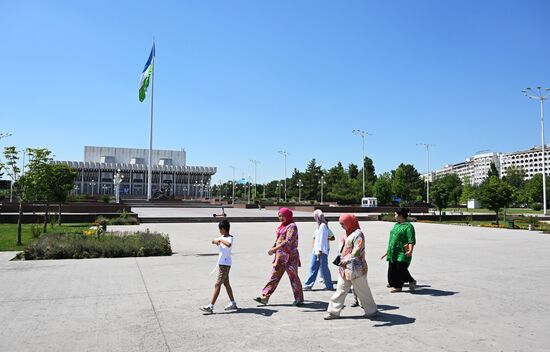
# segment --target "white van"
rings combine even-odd
[[[364,207],[377,207],[377,198],[375,197],[363,197],[361,201],[361,206]]]

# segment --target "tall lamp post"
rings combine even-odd
[[[11,134],[9,133],[0,133],[0,139],[6,138],[11,136]]]
[[[281,182],[277,182],[278,198],[278,202],[282,201],[281,200]]]
[[[235,173],[236,167],[232,166],[228,166],[233,170],[232,187],[232,203],[234,206],[235,202]]]
[[[117,205],[119,202],[120,204],[120,183],[121,185],[123,178],[124,180],[124,175],[122,174],[120,169],[117,169],[117,171],[113,179],[115,191],[115,197]]]
[[[356,135],[359,135],[362,139],[362,162],[363,168],[362,166],[363,171],[362,176],[362,185],[363,197],[365,197],[365,153],[364,146],[365,136],[370,136],[371,134],[365,131],[361,130],[353,130],[352,133]]]
[[[284,177],[285,175],[284,184],[284,197],[285,203],[287,200],[287,157],[289,154],[288,152],[281,150],[277,152],[282,155],[283,155],[284,159],[284,171],[285,169]]]
[[[302,181],[301,180],[300,178],[299,181],[296,185],[297,187],[298,185],[299,191],[299,204],[301,201],[301,188],[303,185]]]
[[[96,183],[94,179],[92,179],[92,180],[89,184],[91,187],[92,192],[91,193],[92,198],[94,195],[94,189],[97,183]]]
[[[543,187],[543,211],[544,215],[547,215],[547,208],[546,185],[546,171],[545,173],[546,166],[545,149],[544,126],[544,100],[549,99],[550,93],[550,88],[543,88],[539,86],[534,90],[529,87],[522,91],[529,99],[538,100],[540,101],[541,127],[541,137],[542,159],[543,163],[542,167]]]
[[[430,177],[431,177],[430,173],[429,154],[429,149],[434,146],[433,144],[423,143],[419,143],[415,144],[418,146],[425,147],[426,148],[427,156],[427,173],[426,182],[427,186],[426,195],[427,202],[429,205],[430,201],[429,195],[430,187]]]
[[[321,204],[323,204],[324,186],[326,183],[324,179],[324,175],[322,175],[320,180],[319,183],[321,186]]]
[[[260,162],[260,161],[252,159],[249,161],[254,164],[254,199],[258,198],[257,197],[257,166]]]

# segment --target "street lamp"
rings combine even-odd
[[[281,182],[277,182],[278,198],[278,202],[282,201],[281,200]]]
[[[254,199],[258,198],[257,197],[257,166],[260,162],[260,161],[252,159],[249,161],[254,164]]]
[[[101,187],[103,191],[103,195],[106,195],[106,191],[108,188],[108,186],[106,185],[102,185],[102,187]]]
[[[321,185],[321,204],[323,204],[323,197],[324,185],[326,185],[326,183],[324,179],[324,175],[322,175],[320,181],[317,182]]]
[[[232,166],[228,166],[233,170],[232,187],[232,203],[234,206],[235,202],[235,171],[236,167]]]
[[[96,183],[94,179],[92,179],[92,180],[89,184],[91,187],[92,192],[91,193],[92,198],[94,195],[94,190],[97,183]]]
[[[542,156],[543,164],[542,168],[543,186],[543,212],[545,216],[547,213],[546,186],[546,171],[545,173],[546,165],[545,150],[544,127],[544,100],[547,100],[550,94],[550,88],[543,88],[539,86],[534,91],[529,87],[522,91],[529,99],[540,100],[541,124]]]
[[[287,200],[287,157],[289,154],[288,152],[281,150],[277,152],[284,156],[285,173],[283,174],[285,175],[284,182],[284,197],[285,203]]]
[[[11,136],[11,134],[9,133],[0,133],[0,139],[6,138]]]
[[[194,184],[194,199],[197,199],[198,197],[198,181],[195,181]]]
[[[303,185],[302,181],[301,180],[300,178],[296,186],[298,186],[299,190],[299,204],[301,201],[301,188]]]
[[[77,193],[78,195],[79,189],[80,189],[78,185],[74,185],[73,188],[75,196]]]
[[[117,169],[117,171],[113,179],[116,194],[115,195],[117,205],[119,202],[120,204],[120,184],[121,184],[124,177],[125,176],[121,174],[121,170],[119,169]]]
[[[370,136],[371,134],[365,131],[361,130],[355,130],[356,129],[352,130],[353,134],[361,136],[362,140],[362,162],[363,168],[362,179],[362,183],[363,197],[365,197],[365,155],[364,146],[365,136]]]
[[[427,187],[426,196],[427,202],[429,205],[430,201],[429,196],[430,184],[430,180],[431,174],[430,176],[429,152],[429,148],[434,146],[433,144],[423,143],[418,143],[415,145],[424,147],[426,148],[427,156],[427,174],[426,181]]]

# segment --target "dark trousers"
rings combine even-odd
[[[388,271],[388,282],[391,287],[396,288],[402,288],[404,283],[407,282],[415,281],[408,271],[409,263],[403,262],[389,262]]]

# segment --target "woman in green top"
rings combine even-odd
[[[388,287],[392,288],[390,293],[401,292],[404,283],[408,282],[410,291],[416,290],[416,282],[409,272],[408,268],[411,262],[414,246],[416,242],[415,237],[415,231],[413,225],[407,221],[409,210],[408,208],[400,208],[395,214],[396,223],[391,231],[387,251],[381,258],[386,257],[388,262]]]

